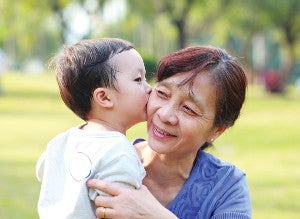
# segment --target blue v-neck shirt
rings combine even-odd
[[[211,154],[203,151],[199,151],[196,158],[195,162],[189,177],[176,197],[167,207],[171,211],[181,219],[251,219],[252,209],[249,189],[245,173],[232,164],[222,161]]]

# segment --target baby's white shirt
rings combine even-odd
[[[37,177],[42,183],[38,205],[38,211],[41,219],[64,219],[68,218],[77,219],[96,218],[95,211],[94,200],[98,194],[105,195],[103,192],[87,188],[86,183],[88,179],[95,178],[107,181],[114,182],[126,187],[139,188],[146,173],[144,168],[136,152],[134,147],[122,133],[116,132],[94,132],[82,130],[78,127],[74,127],[60,134],[54,138],[48,143],[46,152],[41,155],[37,163],[36,169]]]

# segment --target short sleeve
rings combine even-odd
[[[46,152],[43,152],[39,158],[36,165],[36,176],[38,180],[38,181],[42,182],[43,177],[44,173],[44,169],[46,154]]]
[[[104,166],[99,169],[99,171],[93,178],[115,183],[121,186],[135,189],[140,187],[143,179],[146,173],[143,167],[139,161],[136,156],[127,155],[123,155],[119,157],[112,160]],[[99,194],[106,195],[106,194],[99,190],[89,189],[89,195],[91,200],[94,200]]]
[[[218,206],[215,211],[211,219],[251,219],[252,211],[252,207],[249,189],[245,174],[243,174],[238,181],[237,181],[228,188],[225,193],[218,201]]]

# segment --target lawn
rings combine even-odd
[[[215,142],[215,147],[208,151],[224,159],[234,163],[247,173],[253,204],[253,219],[300,219],[300,131],[300,95],[293,87],[285,96],[271,95],[264,93],[262,89],[257,87],[250,87],[246,103],[241,116],[234,127],[229,129],[224,135]],[[82,123],[62,103],[59,97],[54,76],[50,74],[35,75],[22,73],[6,73],[1,81],[6,93],[0,97],[0,119],[1,123],[0,154],[0,219],[37,219],[36,206],[40,185],[35,178],[35,163],[40,154],[45,148],[48,141],[55,135],[70,127]],[[145,136],[144,123],[128,131],[128,136],[131,140],[135,136]]]

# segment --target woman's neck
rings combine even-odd
[[[164,157],[164,155],[154,155],[153,159],[148,163],[145,163],[145,167],[147,171],[151,176],[152,178],[156,178],[156,181],[163,186],[165,184],[167,186],[173,183],[176,184],[180,182],[185,182],[186,180],[189,176],[193,165],[193,160],[192,162],[188,162],[187,160],[182,161],[176,160],[171,160],[167,158]]]
[[[157,199],[166,207],[176,196],[189,176],[193,166],[194,158],[190,161],[185,158],[181,160],[169,158],[167,155],[158,155],[148,147],[142,150],[142,160],[147,173],[147,174],[143,182]]]

